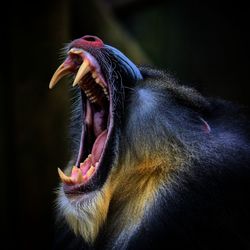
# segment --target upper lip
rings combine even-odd
[[[84,79],[90,74],[95,82],[102,90],[108,100],[110,100],[110,95],[107,82],[105,80],[102,74],[100,66],[96,59],[88,52],[80,48],[74,48],[69,49],[68,55],[64,62],[60,65],[52,77],[49,86],[50,90],[58,83],[60,79],[67,75],[71,73],[75,73],[76,74],[73,82],[73,86],[79,85],[84,91],[88,99],[88,101],[93,103],[98,102],[98,97],[96,97],[90,89],[84,89]],[[81,156],[83,149],[84,126],[82,132],[82,138],[77,161],[76,166],[73,167],[71,171],[71,176],[66,175],[58,168],[59,175],[63,183],[67,185],[69,190],[71,191],[87,184],[88,180],[88,176],[95,175],[96,169],[99,168],[100,163],[102,155],[100,157],[98,162],[93,166],[87,162],[89,157],[85,159],[83,166],[80,169],[80,163],[82,156]],[[101,134],[98,135],[95,142],[103,139],[99,139],[105,131],[104,129]],[[106,129],[108,129],[107,134],[110,133],[110,126]],[[105,136],[107,142],[108,135]],[[111,109],[111,104],[109,108]],[[104,149],[105,146],[102,145]]]
[[[58,68],[52,77],[49,86],[50,90],[51,89],[57,84],[62,77],[76,71],[78,68],[78,71],[76,75],[74,80],[73,85],[74,86],[80,83],[81,79],[89,72],[91,71],[92,75],[98,85],[99,84],[106,92],[107,88],[107,84],[105,80],[102,76],[100,67],[98,63],[94,57],[88,52],[79,48],[71,48],[68,53],[68,57],[66,59]],[[79,56],[82,60],[82,62],[77,61],[79,58]],[[73,59],[75,58],[76,60]]]

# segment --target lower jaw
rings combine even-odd
[[[109,172],[108,168],[110,168],[106,165],[105,165],[104,161],[105,155],[109,149],[108,144],[113,142],[110,142],[111,133],[113,128],[113,119],[111,119],[109,128],[107,130],[107,136],[106,140],[104,144],[103,150],[99,159],[99,164],[93,176],[85,183],[77,185],[77,184],[72,186],[63,183],[62,185],[65,195],[70,199],[83,199],[92,197],[93,194],[99,190],[104,185],[108,178],[108,173],[106,177],[105,178],[105,173],[102,173],[102,171],[107,171],[107,173]],[[110,159],[107,164],[112,165]],[[109,156],[110,152],[108,152]],[[105,162],[107,162],[106,158]]]
[[[105,141],[103,142],[103,146],[102,152],[97,153],[98,159],[92,160],[95,162],[99,162],[97,167],[94,173],[86,183],[82,183],[73,185],[70,185],[63,183],[62,186],[63,191],[67,198],[72,199],[78,199],[76,200],[87,198],[92,196],[94,192],[98,191],[104,184],[106,181],[108,174],[103,173],[102,171],[109,172],[109,167],[105,165],[103,160],[108,156],[104,157],[107,152],[110,156],[110,144],[112,140],[110,141],[114,123],[113,118],[113,111],[112,102],[110,101],[108,109],[109,115],[108,119],[109,119],[107,127],[99,135],[106,133],[105,137]],[[88,153],[84,151],[84,137],[84,130],[82,130],[81,140],[81,144],[79,150],[78,156],[76,161],[76,165],[79,169],[79,167],[84,159]],[[111,165],[109,160],[105,159],[106,164]],[[93,153],[94,147],[95,141],[92,146],[91,153]],[[98,152],[98,145],[96,149]],[[94,140],[98,140],[98,136],[97,138]],[[85,115],[86,117],[86,112]]]

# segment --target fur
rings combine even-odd
[[[145,67],[139,69],[110,46],[91,52],[101,65],[103,73],[112,87],[114,114],[114,126],[104,159],[105,170],[101,173],[97,190],[83,195],[82,199],[69,199],[65,195],[63,189],[59,188],[57,204],[62,224],[59,228],[54,247],[56,249],[200,249],[250,249],[249,211],[250,207],[249,196],[250,189],[249,152],[249,124],[242,108],[228,102],[204,97],[195,90],[181,85],[173,78],[164,72]],[[73,137],[81,135],[78,127],[73,124]],[[72,148],[78,148],[77,142]]]

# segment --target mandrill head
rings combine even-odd
[[[78,119],[73,119],[74,136],[72,142],[80,142],[74,144],[71,161],[64,170],[58,169],[61,182],[59,189],[57,203],[62,219],[67,222],[74,233],[81,236],[86,242],[93,244],[103,231],[109,238],[118,240],[129,238],[145,218],[146,212],[152,209],[166,191],[171,193],[171,186],[175,186],[178,173],[187,171],[193,163],[207,158],[216,163],[220,147],[226,148],[229,143],[236,145],[238,140],[233,134],[227,134],[227,142],[220,136],[216,135],[221,129],[214,130],[210,129],[211,107],[210,102],[194,90],[177,84],[173,78],[163,72],[147,68],[139,68],[117,49],[103,43],[97,36],[84,36],[71,42],[66,49],[66,58],[53,75],[49,87],[53,88],[61,78],[67,75],[72,75],[72,81],[79,99],[76,109]]]

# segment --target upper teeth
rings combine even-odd
[[[97,73],[95,72],[94,73],[93,71],[92,76],[94,79],[97,77]]]
[[[85,58],[78,71],[74,80],[73,85],[73,86],[77,85],[80,81],[90,70],[90,66],[88,60]]]
[[[82,80],[79,83],[80,87],[81,86],[85,93],[88,98],[92,103],[97,102],[97,100],[98,100],[96,95],[92,86],[86,85],[85,86]],[[109,100],[109,96],[107,88],[105,86],[101,86],[102,88],[102,90],[108,100]]]
[[[100,72],[100,68],[98,63],[97,63],[95,58],[87,52],[82,50],[82,49],[73,48],[67,53],[73,55],[71,54],[79,55],[83,60],[82,64],[80,66],[73,82],[73,86],[75,86],[81,84],[81,87],[83,87],[86,94],[89,98],[91,102],[95,102],[97,101],[97,97],[88,84],[91,80],[91,76],[95,81],[98,85],[102,87],[103,92],[108,100],[109,100],[109,96],[108,92],[107,85]],[[50,82],[49,88],[53,88],[60,79],[64,76],[69,74],[74,70],[74,66],[69,56],[65,61],[65,62],[61,64],[54,74]],[[87,86],[84,86],[83,78],[90,72],[92,74],[88,75],[86,79],[85,77],[86,82],[85,82]]]

